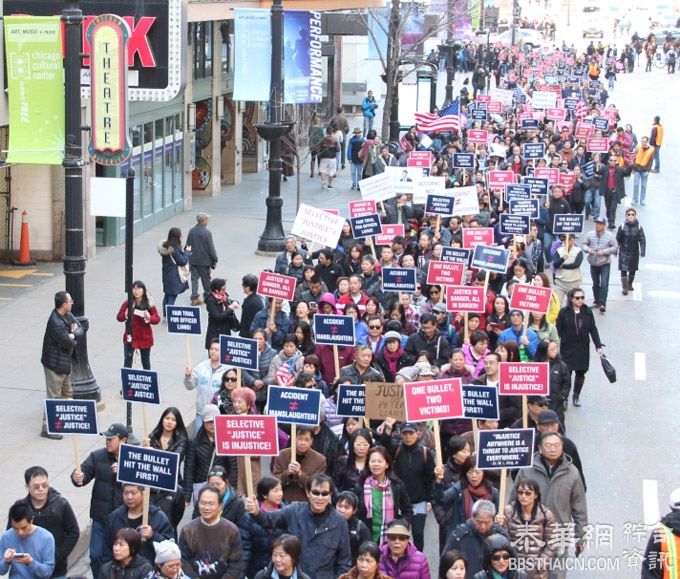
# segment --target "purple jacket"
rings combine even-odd
[[[389,548],[386,542],[381,548],[381,556],[379,568],[380,572],[394,579],[431,579],[428,562],[426,557],[422,552],[418,551],[410,541],[409,543],[406,554],[395,563],[389,553]]]

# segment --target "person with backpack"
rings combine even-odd
[[[347,158],[349,159],[351,166],[352,190],[358,190],[359,185],[358,184],[362,177],[362,173],[363,163],[360,155],[363,145],[367,141],[363,137],[361,128],[357,127],[353,130],[353,135],[349,140],[347,152]]]

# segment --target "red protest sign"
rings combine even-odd
[[[438,420],[455,418],[463,416],[462,394],[462,385],[460,377],[451,379],[424,381],[404,384],[404,403],[406,419],[409,422],[420,422],[430,420]]]
[[[607,137],[591,137],[587,139],[587,144],[586,151],[593,153],[605,153],[609,151],[609,141]]]
[[[340,214],[338,209],[321,209],[324,211],[333,215],[339,216],[339,214]]]
[[[528,284],[518,284],[514,286],[510,302],[510,308],[531,312],[546,314],[549,308],[552,291],[550,287],[538,287]]]
[[[382,233],[374,236],[374,240],[376,245],[391,245],[392,242],[395,236],[404,236],[405,228],[404,224],[381,224]]]
[[[489,171],[489,187],[502,187],[507,184],[511,184],[515,183],[515,173],[511,171],[491,170],[493,171]]]
[[[293,300],[296,286],[296,278],[271,272],[260,272],[257,293],[266,297],[283,299],[288,301]]]
[[[546,117],[549,119],[563,121],[566,117],[566,108],[550,108],[546,110]]]
[[[606,118],[611,124],[617,123],[618,117],[618,110],[612,107],[608,107],[602,111],[602,117]]]
[[[410,151],[407,161],[407,167],[413,167],[430,168],[434,160],[432,153],[429,151]]]
[[[462,234],[463,244],[463,248],[472,249],[477,245],[494,245],[494,235],[493,228],[476,228],[464,228]]]
[[[278,454],[278,433],[276,417],[267,415],[217,415],[215,419],[215,446],[217,455],[258,456],[274,456]]]
[[[594,131],[594,126],[590,123],[581,122],[577,122],[574,135],[577,140],[588,139],[589,135]]]
[[[448,262],[431,260],[429,263],[426,283],[430,285],[434,284],[447,286],[452,285],[462,285],[465,269],[465,265],[460,262]]]
[[[446,309],[450,312],[461,312],[484,313],[485,309],[485,294],[484,287],[480,286],[446,286]]]
[[[533,109],[530,111],[525,111],[517,115],[517,119],[521,124],[521,121],[531,119],[533,118]]]
[[[503,105],[501,102],[497,101],[489,101],[487,105],[487,111],[490,113],[496,114],[504,112],[503,111]]]
[[[477,101],[482,103],[486,103],[490,102],[492,96],[483,94],[478,94],[478,96],[474,99]]]
[[[572,190],[575,180],[575,175],[572,173],[564,173],[560,172],[558,178],[558,184],[562,187],[568,192]]]
[[[469,129],[468,132],[468,142],[472,143],[483,144],[487,143],[488,135],[488,131],[479,129]]]
[[[358,217],[377,213],[376,204],[375,200],[370,199],[368,200],[357,200],[348,202],[349,214],[350,218]]]
[[[504,395],[542,395],[547,396],[549,393],[549,362],[540,363],[526,362],[501,362],[499,376],[499,394]]]
[[[538,167],[534,169],[534,177],[539,178],[547,178],[549,185],[554,185],[558,184],[559,176],[559,169],[556,168]]]

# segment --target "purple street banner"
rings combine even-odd
[[[283,19],[284,37],[284,102],[293,104],[306,103],[321,103],[322,99],[323,63],[322,59],[321,22],[321,12],[285,10]]]
[[[254,9],[234,8],[234,76],[233,101],[268,101],[270,97],[271,83],[271,18],[269,9]]]

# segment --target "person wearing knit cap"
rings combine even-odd
[[[174,540],[169,539],[159,542],[154,542],[153,545],[156,553],[154,571],[149,579],[182,579],[186,577],[181,567],[181,552]]]

